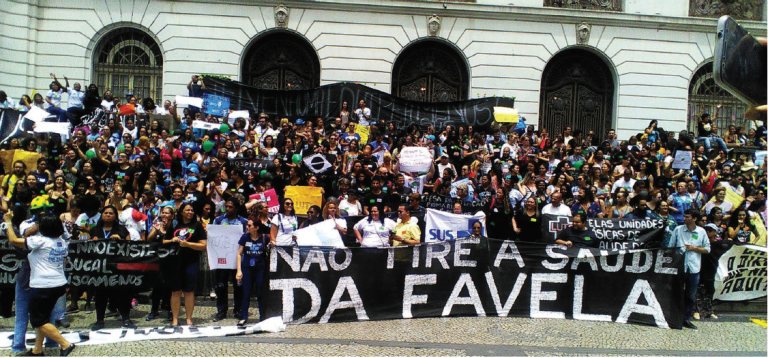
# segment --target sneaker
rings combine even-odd
[[[694,320],[700,320],[700,316],[699,312],[694,312],[692,316]]]
[[[242,320],[243,318],[243,317],[240,311],[236,311],[238,312],[234,313],[234,318],[239,319],[237,320]]]
[[[712,313],[713,314],[710,314],[708,318],[713,319],[717,319],[719,318],[716,314]]]
[[[104,328],[104,322],[102,321],[98,321],[92,325],[91,330],[92,331],[97,331]]]
[[[56,327],[69,328],[70,326],[70,322],[65,318],[60,319],[62,320],[57,320],[55,321],[55,325]]]
[[[208,296],[211,298],[216,298],[217,296],[215,292],[216,291],[211,291],[210,295]]]
[[[83,309],[84,313],[89,314],[93,313],[94,312],[93,308],[91,304],[86,304]]]
[[[76,348],[75,344],[70,344],[70,346],[66,349],[62,349],[60,352],[60,356],[67,356]]]
[[[242,319],[238,321],[237,326],[240,327],[245,327],[247,323],[247,320],[242,320]]]
[[[132,329],[136,329],[137,327],[129,318],[128,320],[124,320],[123,323],[122,327],[125,328]]]
[[[119,315],[118,311],[114,310],[108,310],[105,315],[106,318],[115,317],[117,317]]]
[[[159,313],[157,312],[149,312],[151,313],[147,315],[145,319],[147,321],[151,321],[158,318],[159,317]]]
[[[80,312],[80,310],[78,306],[74,305],[70,305],[66,310],[66,314],[72,314]]]
[[[694,325],[689,321],[684,321],[682,325],[683,327],[688,328],[693,330],[697,330],[697,327]]]
[[[218,312],[213,319],[213,322],[216,322],[226,319],[227,312],[225,311],[221,311],[223,312]]]
[[[18,356],[44,356],[44,352],[41,351],[41,353],[35,354],[32,349],[29,349]]]
[[[132,299],[131,303],[131,307],[135,309],[136,308],[137,308],[139,304],[137,299],[133,298],[135,299]]]

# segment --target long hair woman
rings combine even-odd
[[[193,325],[192,317],[194,312],[195,302],[194,292],[199,271],[200,251],[205,250],[207,243],[207,231],[197,219],[192,205],[188,203],[183,203],[177,213],[177,221],[171,234],[165,236],[163,244],[178,243],[180,247],[178,264],[175,271],[168,278],[171,292],[172,326],[178,326],[179,315],[182,293],[184,294],[186,321],[187,325]]]
[[[236,278],[243,288],[243,294],[241,306],[242,313],[242,318],[237,325],[241,327],[246,325],[248,321],[250,300],[251,293],[255,290],[258,306],[260,319],[264,318],[262,307],[262,293],[261,289],[263,278],[267,265],[267,248],[269,240],[269,228],[262,224],[258,223],[258,219],[253,218],[247,222],[247,231],[240,239],[238,243],[237,268]]]
[[[43,356],[43,341],[46,336],[58,343],[61,347],[60,356],[67,356],[75,349],[75,345],[67,341],[50,321],[51,314],[59,298],[66,294],[67,279],[64,272],[64,263],[68,253],[66,241],[62,238],[64,231],[62,223],[55,215],[45,214],[40,219],[38,227],[38,234],[25,238],[17,237],[11,223],[13,214],[6,214],[4,219],[7,224],[7,235],[11,244],[17,247],[30,250],[28,257],[31,269],[30,280],[29,284],[31,291],[29,306],[30,323],[35,330],[36,335],[34,348],[25,355]]]
[[[293,200],[289,198],[285,198],[281,203],[278,213],[272,219],[272,224],[270,236],[271,246],[290,246],[295,244],[296,238],[294,234],[298,227],[298,220],[295,212]]]
[[[361,245],[361,247],[384,247],[389,246],[389,235],[396,225],[394,221],[383,216],[383,207],[375,205],[370,208],[368,217],[362,219],[353,227],[357,240]]]
[[[167,286],[169,286],[168,280],[171,279],[165,275],[170,271],[166,268],[170,264],[174,264],[173,260],[164,260],[161,262],[160,279],[156,281],[156,285],[153,288],[151,295],[151,307],[150,312],[146,318],[146,321],[150,321],[159,317],[159,313],[161,300],[163,301],[163,309],[168,311],[169,318],[172,318],[172,313],[170,307],[170,292]],[[175,222],[175,210],[173,206],[163,206],[159,216],[152,225],[152,229],[147,237],[147,241],[151,241],[162,242],[167,235],[172,232]]]

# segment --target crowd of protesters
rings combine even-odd
[[[38,106],[59,120],[74,124],[67,136],[26,132],[2,143],[2,150],[24,150],[43,154],[33,171],[21,160],[1,168],[2,198],[0,209],[19,237],[40,237],[46,233],[34,226],[19,230],[22,222],[45,219],[63,226],[66,240],[110,239],[179,242],[182,251],[177,259],[162,263],[160,283],[152,290],[149,320],[159,319],[166,312],[173,325],[177,325],[183,296],[187,324],[193,324],[194,294],[206,244],[208,224],[240,224],[243,228],[236,270],[217,270],[212,276],[218,311],[213,320],[223,320],[228,314],[227,294],[230,282],[235,288],[233,315],[246,325],[251,294],[259,298],[268,245],[294,245],[296,229],[325,220],[334,220],[342,236],[352,229],[361,247],[417,244],[424,239],[411,214],[424,210],[423,195],[436,194],[453,196],[455,213],[466,212],[463,202],[481,200],[485,205],[489,238],[536,241],[541,214],[578,216],[578,227],[584,227],[584,218],[657,218],[668,222],[667,242],[680,240],[674,229],[689,222],[691,212],[711,242],[754,243],[760,236],[751,219],[760,217],[765,223],[766,165],[755,166],[754,150],[766,149],[766,123],[755,122],[753,128],[729,126],[726,136],[717,135],[716,118],[700,113],[696,133],[664,131],[654,119],[646,129],[628,138],[617,138],[614,129],[602,134],[569,127],[556,134],[545,129],[498,122],[484,128],[453,123],[442,128],[407,126],[374,118],[365,102],[343,103],[337,117],[289,120],[278,115],[252,112],[249,118],[216,117],[192,107],[178,109],[170,100],[160,104],[128,94],[102,93],[93,83],[84,90],[79,83],[62,85],[54,76],[48,92],[13,100],[0,90],[0,107],[24,112]],[[53,311],[51,323],[67,326],[66,313],[73,313],[95,305],[94,331],[103,328],[105,317],[120,316],[124,327],[131,328],[130,309],[136,306],[136,295],[71,289],[67,309],[62,295],[53,305],[48,291],[44,307]],[[23,335],[27,321],[49,330],[38,317],[19,305],[32,305],[21,282],[15,293],[1,292],[0,313],[8,317],[15,298],[17,315],[16,336]],[[292,199],[284,196],[287,186],[322,187],[323,204],[309,208],[306,217],[295,213]],[[403,147],[426,146],[434,162],[430,171],[418,173],[400,171],[399,156]],[[333,167],[317,175],[298,159],[322,152]],[[272,160],[266,171],[249,171],[231,163],[232,159]],[[273,188],[280,200],[279,213],[270,213],[266,203],[251,198]],[[676,152],[692,151],[691,169],[673,168]],[[194,75],[188,86],[191,98],[203,95],[204,80]],[[342,216],[367,216],[354,227],[347,228]],[[204,130],[192,127],[194,120],[215,123],[218,129]],[[166,122],[150,119],[149,114],[171,115],[173,131]],[[370,137],[366,143],[354,126],[369,125]],[[725,198],[728,191],[745,199],[738,207]],[[14,343],[14,350],[23,351],[23,339]],[[714,265],[714,260],[706,259],[704,265]],[[124,104],[132,105],[126,114]]]

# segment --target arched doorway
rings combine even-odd
[[[590,129],[601,139],[612,126],[612,114],[615,88],[612,72],[604,60],[597,55],[587,50],[579,49],[570,49],[557,54],[549,61],[543,72],[541,90],[539,128],[545,128],[551,133],[562,133],[566,126],[570,126],[575,129],[579,128],[586,134]]]
[[[163,54],[157,43],[150,35],[138,29],[129,27],[123,27],[110,31],[98,43],[93,54],[93,80],[102,91],[111,90],[116,98],[124,97],[126,93],[133,93],[138,99],[151,98],[158,104],[162,97]]]
[[[689,86],[688,119],[688,131],[696,134],[698,119],[703,113],[709,113],[714,119],[717,126],[717,133],[720,135],[726,135],[728,125],[741,126],[746,128],[749,125],[745,119],[744,115],[748,107],[742,102],[720,87],[715,82],[713,75],[713,62],[708,62],[696,71],[691,80]]]
[[[320,83],[320,64],[316,51],[306,40],[292,33],[281,31],[277,31],[265,35],[256,40],[249,48],[242,63],[242,82],[263,89],[286,90],[300,90],[318,87]]]
[[[425,102],[447,102],[467,99],[468,95],[469,80],[468,67],[463,57],[456,50],[445,44],[438,41],[420,41],[409,46],[398,56],[393,69],[392,78],[392,94],[396,96],[411,100]]]

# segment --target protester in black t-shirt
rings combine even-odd
[[[192,205],[184,202],[177,213],[177,223],[174,227],[169,239],[163,240],[163,244],[178,243],[180,248],[178,263],[168,275],[168,282],[172,291],[171,304],[173,314],[172,325],[177,327],[182,293],[183,291],[187,325],[194,325],[192,320],[195,303],[194,293],[199,269],[200,251],[206,250],[207,234],[205,229],[197,219]]]
[[[363,209],[365,215],[369,215],[370,208],[373,206],[384,206],[385,212],[389,212],[389,196],[381,190],[381,178],[377,176],[371,180],[371,191],[365,197],[363,201]]]
[[[569,247],[597,247],[598,243],[594,232],[586,227],[587,215],[583,213],[576,213],[573,218],[572,226],[558,232],[557,235],[556,243],[568,246]]]

